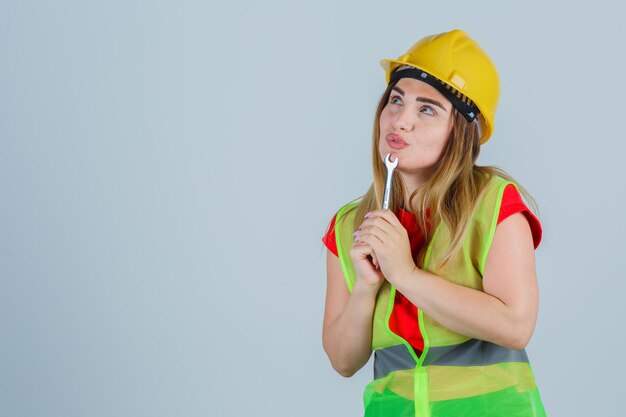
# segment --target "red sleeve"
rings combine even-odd
[[[335,214],[329,224],[327,230],[325,234],[322,238],[322,241],[331,252],[336,256],[338,256],[338,251],[337,251],[334,227],[336,216],[338,214]]]
[[[518,212],[522,212],[529,222],[533,238],[535,250],[539,246],[542,236],[542,230],[540,222],[537,218],[527,207],[524,203],[517,189],[511,184],[506,186],[504,191],[498,219],[498,224],[509,216]]]

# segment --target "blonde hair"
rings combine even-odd
[[[516,184],[522,195],[530,205],[533,212],[538,212],[537,205],[530,193],[501,168],[493,166],[479,166],[475,164],[480,152],[480,147],[478,127],[476,123],[470,123],[454,108],[453,113],[453,127],[440,159],[436,164],[434,172],[429,179],[411,194],[408,208],[403,207],[406,187],[400,175],[394,175],[389,209],[396,213],[397,208],[402,208],[416,215],[418,227],[426,239],[417,257],[417,266],[422,267],[425,250],[432,237],[435,227],[428,227],[428,223],[436,226],[441,220],[450,228],[451,244],[435,269],[443,267],[461,248],[464,235],[482,191],[492,175],[500,176]],[[367,212],[381,208],[386,176],[386,168],[379,154],[379,122],[381,113],[388,102],[391,91],[396,82],[389,85],[381,97],[377,107],[374,119],[372,147],[373,173],[373,182],[368,191],[354,200],[362,199],[361,203],[350,210],[344,211],[344,215],[353,210],[357,210],[354,220],[353,231],[362,223]],[[430,222],[426,214],[426,209],[430,210]]]

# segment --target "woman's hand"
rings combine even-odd
[[[350,255],[357,276],[355,285],[361,286],[365,289],[377,292],[385,281],[385,278],[380,270],[376,268],[375,259],[372,255],[373,255],[372,250],[368,245],[355,239],[355,240],[350,250]]]
[[[377,263],[383,275],[392,285],[396,286],[397,280],[407,277],[417,268],[413,259],[407,231],[392,211],[387,209],[373,211],[367,214],[365,219],[355,234],[355,242],[365,243],[368,249],[361,249],[362,253],[371,254]]]

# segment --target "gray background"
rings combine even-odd
[[[483,148],[479,163],[501,165],[537,198],[545,237],[536,254],[541,297],[539,320],[528,351],[549,416],[615,415],[622,409],[624,325],[623,210],[623,128],[625,7],[614,1],[520,2],[505,5],[492,2],[290,2],[6,1],[0,1],[0,416],[356,416],[362,413],[362,390],[372,377],[371,363],[348,380],[334,372],[321,346],[321,333],[325,288],[325,251],[320,240],[332,215],[342,205],[364,192],[371,181],[370,147],[372,118],[385,81],[378,59],[397,57],[422,36],[462,27],[492,56],[501,76],[502,90],[494,137]]]

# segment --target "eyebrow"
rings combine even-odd
[[[444,107],[440,102],[430,98],[418,96],[417,98],[416,96],[416,101],[420,101],[431,104],[435,105],[447,112],[447,111]],[[401,94],[403,97],[405,93],[400,87],[394,86],[392,90],[394,90]]]

